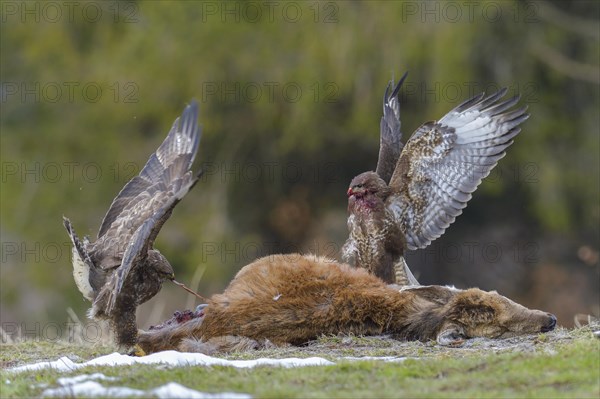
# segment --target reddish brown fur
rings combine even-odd
[[[213,295],[202,319],[195,319],[175,327],[140,333],[139,344],[147,353],[168,349],[192,350],[206,353],[253,348],[271,342],[276,345],[305,343],[324,334],[352,333],[359,335],[392,334],[399,339],[427,341],[435,338],[442,344],[455,344],[463,338],[479,336],[493,338],[551,330],[555,324],[555,317],[545,312],[527,309],[494,292],[485,292],[478,289],[459,290],[438,286],[425,286],[400,290],[396,287],[387,285],[363,269],[357,269],[319,257],[296,255],[274,255],[257,260],[240,271],[223,294]]]

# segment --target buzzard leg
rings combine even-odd
[[[394,264],[395,284],[402,286],[418,286],[420,285],[410,270],[403,256],[401,256]]]
[[[115,309],[113,312],[111,322],[111,328],[115,334],[117,343],[120,347],[125,348],[128,353],[136,353],[135,347],[137,343],[137,338],[138,332],[136,320],[135,307],[131,309]]]

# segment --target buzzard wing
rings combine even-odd
[[[461,212],[482,180],[505,154],[505,149],[512,144],[514,138],[520,131],[519,125],[528,118],[526,107],[510,109],[519,102],[519,95],[505,101],[500,100],[506,93],[507,89],[503,89],[485,98],[483,93],[474,97],[455,108],[438,121],[425,123],[415,131],[404,147],[390,182],[393,192],[387,201],[387,208],[392,211],[404,234],[409,249],[423,248],[439,237]]]
[[[95,279],[90,279],[90,274],[93,274],[94,264],[89,255],[86,248],[85,242],[82,242],[77,235],[69,219],[63,216],[63,223],[68,233],[72,243],[72,252],[73,274],[77,287],[84,297],[90,301],[94,301],[95,291],[100,287],[94,286]]]
[[[151,155],[140,174],[129,181],[113,201],[103,220],[98,235],[97,243],[101,242],[102,247],[110,248],[113,256],[106,256],[106,262],[102,262],[102,267],[109,267],[114,258],[119,258],[123,251],[119,249],[119,244],[128,244],[136,231],[145,221],[152,217],[172,199],[174,195],[184,187],[191,188],[190,183],[197,178],[189,171],[197,152],[200,138],[200,130],[197,123],[198,113],[198,104],[194,101],[186,107],[181,117],[176,119],[168,135],[155,153]],[[163,217],[171,215],[169,210]]]
[[[185,174],[189,178],[187,183],[169,197],[161,208],[145,220],[137,229],[132,236],[123,255],[121,266],[117,269],[116,273],[106,289],[109,295],[106,312],[110,314],[114,308],[118,296],[128,275],[135,267],[143,262],[147,256],[148,251],[152,246],[160,230],[165,222],[170,216],[175,206],[189,191],[198,180],[200,173],[196,176],[192,177],[191,171]]]
[[[389,183],[402,150],[400,112],[400,107],[398,94],[408,72],[406,72],[402,77],[390,95],[389,92],[393,86],[393,82],[389,83],[386,89],[383,100],[383,114],[380,124],[380,145],[379,154],[376,172],[386,183]]]

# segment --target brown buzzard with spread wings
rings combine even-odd
[[[513,108],[519,101],[519,95],[503,101],[507,88],[488,96],[480,94],[459,105],[439,120],[425,123],[417,129],[403,147],[401,140],[398,94],[406,73],[389,96],[390,83],[385,92],[381,125],[379,158],[376,170],[360,174],[353,179],[348,190],[349,237],[343,248],[343,257],[350,263],[367,269],[387,282],[405,285],[419,285],[402,258],[405,251],[424,248],[441,235],[462,211],[478,186],[505,154],[505,150],[513,143],[513,139],[520,131],[519,125],[527,119],[526,107]]]
[[[140,174],[129,181],[113,201],[102,222],[96,242],[90,242],[86,236],[82,241],[77,236],[69,220],[64,217],[64,223],[73,244],[73,273],[77,287],[85,298],[93,302],[89,317],[99,319],[108,319],[120,346],[130,349],[135,345],[137,337],[136,310],[137,306],[147,301],[159,292],[163,281],[175,278],[172,267],[164,256],[152,246],[162,226],[170,216],[175,206],[195,184],[200,176],[190,170],[198,149],[201,132],[197,124],[198,106],[194,100],[175,121],[165,140],[150,157]]]

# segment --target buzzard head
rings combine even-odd
[[[353,179],[347,192],[348,198],[348,207],[350,212],[357,210],[378,210],[383,209],[385,199],[390,195],[390,190],[387,184],[374,172],[364,172]]]
[[[148,251],[147,266],[152,271],[159,277],[160,281],[168,280],[172,280],[175,278],[174,271],[172,267],[168,261],[158,250],[152,250]]]

